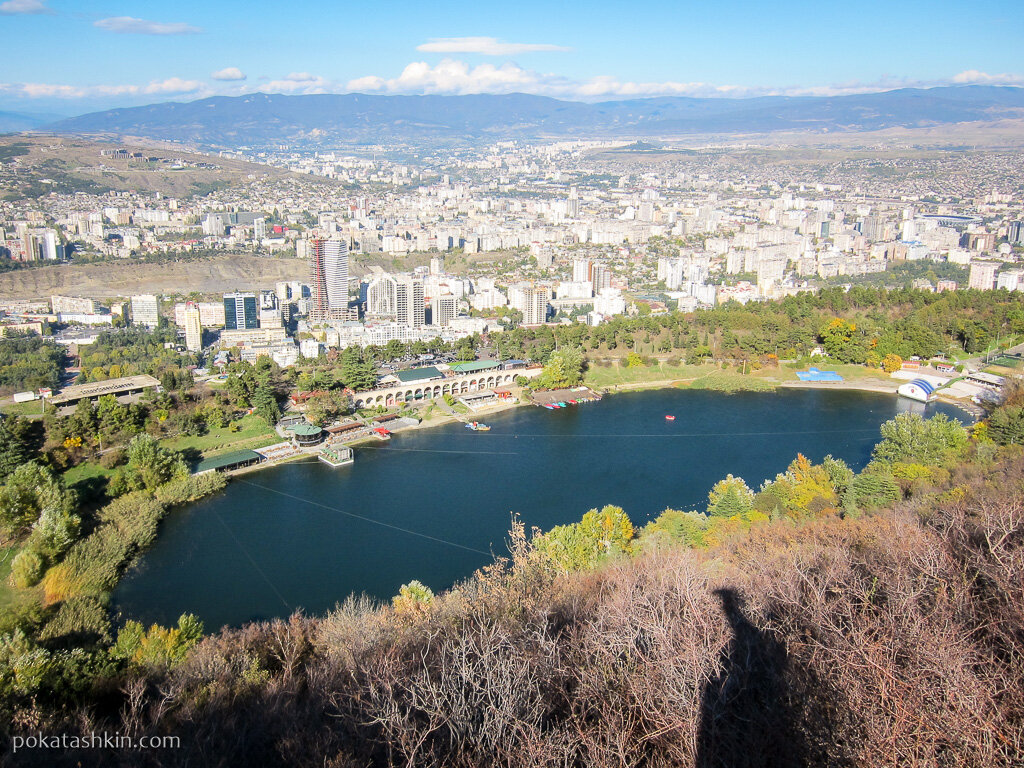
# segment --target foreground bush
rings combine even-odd
[[[950,472],[944,483],[875,515],[844,519],[830,511],[813,518],[762,520],[706,550],[665,544],[705,530],[692,513],[674,513],[640,536],[640,554],[595,559],[592,571],[554,568],[516,532],[511,563],[494,565],[455,589],[427,600],[411,589],[400,610],[352,599],[320,621],[300,617],[226,630],[203,640],[187,655],[181,650],[197,637],[194,624],[185,619],[175,631],[126,625],[114,647],[133,665],[98,687],[103,693],[67,710],[15,712],[9,723],[41,722],[51,731],[179,735],[182,747],[145,755],[146,765],[402,766],[880,766],[1018,766],[1024,743],[1024,458],[1012,452],[996,463],[982,456]],[[0,682],[23,697],[38,689],[58,655],[17,635],[0,648],[14,672]],[[18,754],[24,764],[135,766],[138,753],[51,752]],[[624,522],[612,508],[592,517],[602,542]],[[823,480],[799,465],[783,490],[818,487]],[[57,628],[87,622],[91,609],[83,602]],[[587,538],[582,526],[564,541]]]

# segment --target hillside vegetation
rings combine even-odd
[[[197,627],[185,616],[178,628],[144,628],[131,621],[85,662],[58,655],[71,627],[85,623],[70,607],[38,645],[18,630],[0,645],[9,734],[114,731],[135,736],[177,734],[180,748],[149,751],[23,751],[7,756],[25,765],[536,766],[1014,766],[1024,752],[1024,431],[1024,396],[1012,392],[1005,406],[970,435],[954,422],[903,415],[884,425],[870,465],[859,475],[832,458],[817,466],[798,456],[787,471],[755,491],[731,475],[713,487],[706,510],[670,510],[639,531],[617,507],[589,511],[580,522],[531,536],[513,523],[508,561],[500,561],[441,596],[412,581],[387,607],[352,598],[322,619],[301,616],[224,631],[196,643]],[[69,692],[54,689],[60,668]]]

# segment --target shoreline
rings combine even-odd
[[[668,379],[645,382],[636,382],[613,384],[597,388],[606,393],[650,389],[666,389],[673,388],[712,391],[734,392],[745,391],[768,391],[782,388],[803,389],[855,390],[887,394],[895,394],[900,383],[895,381],[891,383],[881,379],[847,380],[840,382],[784,381],[756,378],[749,378],[750,386],[744,386],[746,381],[737,379],[735,387],[691,387],[689,383],[700,379]]]
[[[901,382],[872,378],[861,380],[845,380],[841,382],[781,381],[755,378],[737,381],[738,387],[691,387],[688,383],[697,379],[673,379],[613,384],[601,387],[591,384],[583,384],[602,394],[613,394],[662,389],[677,389],[699,391],[716,391],[728,394],[747,391],[773,391],[779,389],[860,391],[878,394],[895,394]],[[436,409],[428,419],[405,431],[426,430],[465,420],[480,420],[484,417],[536,404],[520,400],[512,403],[500,402],[467,414],[455,414]],[[303,452],[286,458],[262,463],[225,473],[229,477],[256,472],[299,460],[315,457],[316,452]],[[969,416],[977,420],[977,415],[962,403],[951,399],[941,399],[946,403],[959,408]],[[370,441],[365,438],[347,445],[354,449]],[[743,386],[748,380],[751,386]]]

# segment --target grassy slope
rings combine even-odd
[[[250,415],[236,422],[240,427],[239,431],[233,432],[227,427],[212,429],[205,435],[197,436],[181,436],[161,441],[162,445],[170,450],[185,451],[192,449],[208,456],[246,448],[264,447],[281,441],[281,437],[258,416]]]
[[[632,386],[671,382],[684,386],[741,389],[747,388],[756,389],[769,388],[783,383],[799,381],[795,370],[784,366],[743,373],[735,368],[724,370],[713,364],[697,366],[684,364],[671,366],[660,360],[656,365],[628,368],[622,364],[605,367],[591,364],[586,373],[585,384],[600,388],[623,386]],[[885,381],[889,378],[881,372],[854,365],[835,365],[817,364],[820,369],[836,371],[848,381]]]

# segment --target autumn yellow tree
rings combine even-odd
[[[882,361],[882,369],[887,373],[892,373],[902,368],[903,360],[899,355],[892,353],[888,353]]]

